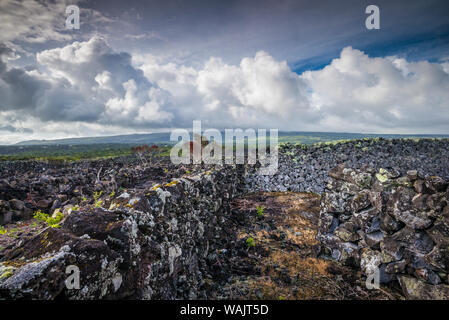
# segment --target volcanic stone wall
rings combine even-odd
[[[322,198],[318,239],[322,245],[322,256],[337,260],[344,264],[361,268],[366,275],[373,275],[377,268],[380,284],[398,280],[408,298],[427,298],[436,299],[449,297],[448,275],[449,269],[449,182],[437,176],[422,177],[415,170],[409,171],[404,176],[384,169],[377,171],[370,168],[356,170],[339,166],[329,171],[330,181]]]
[[[259,175],[253,167],[247,167],[246,189],[250,191],[286,191],[323,193],[329,180],[328,171],[340,164],[344,164],[348,168],[360,169],[363,165],[367,165],[377,170],[381,168],[404,174],[409,170],[416,170],[423,176],[437,175],[449,179],[449,139],[443,139],[383,139],[369,139],[310,145],[295,145],[288,143],[279,145],[279,168],[275,175],[271,176]]]
[[[150,299],[187,299],[206,298],[204,287],[207,254],[220,246],[225,234],[231,232],[226,224],[230,201],[241,188],[243,174],[242,167],[226,166],[217,171],[209,171],[156,185],[152,188],[140,191],[123,191],[115,197],[102,197],[101,208],[87,207],[68,215],[59,228],[48,228],[7,252],[0,262],[0,298],[12,299],[21,298],[53,299],[58,298],[81,299],[114,299],[127,298]],[[65,272],[70,265],[80,269],[80,289],[68,289],[65,282],[68,276]]]
[[[46,213],[53,213],[55,209],[63,210],[68,207],[82,204],[84,198],[91,199],[95,192],[111,193],[121,189],[146,189],[157,183],[161,183],[170,179],[182,176],[188,170],[194,174],[199,168],[192,166],[181,168],[172,164],[167,160],[157,165],[145,166],[134,156],[102,160],[67,162],[20,161],[0,162],[0,225],[4,225],[30,219],[35,211],[40,210]]]

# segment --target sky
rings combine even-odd
[[[10,144],[25,140],[92,136],[169,131],[175,128],[192,128],[192,120],[201,120],[204,128],[258,128],[301,131],[380,133],[418,133],[449,134],[449,3],[445,0],[374,1],[295,0],[214,0],[200,1],[178,0],[151,1],[85,0],[44,1],[24,0],[0,0],[0,144]],[[66,29],[66,7],[73,4],[80,8],[80,29]],[[365,21],[369,15],[364,11],[368,5],[376,5],[380,11],[380,29],[366,29]]]

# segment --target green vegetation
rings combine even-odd
[[[58,228],[60,227],[59,223],[60,223],[63,217],[63,215],[58,208],[55,212],[56,216],[54,217],[42,212],[41,210],[36,211],[33,217],[35,219],[39,221],[45,222],[49,226],[52,228]]]
[[[10,230],[9,228],[8,235],[9,237],[13,238],[17,238],[16,232],[17,233],[19,229],[17,228],[11,228]]]
[[[262,206],[257,205],[257,209],[256,207],[258,217],[263,217],[264,215],[264,207]]]
[[[110,137],[100,137],[46,141],[29,141],[27,145],[23,143],[9,146],[0,146],[0,161],[25,160],[66,161],[73,161],[111,158],[121,156],[127,156],[135,153],[136,147],[140,146],[144,143],[157,144],[158,148],[155,157],[165,156],[169,156],[171,147],[173,143],[169,141],[169,134],[165,133],[160,134],[142,135],[133,135]],[[279,145],[290,143],[304,148],[308,145],[319,144],[317,145],[329,146],[350,141],[361,139],[369,141],[373,143],[381,138],[388,139],[399,138],[410,139],[417,141],[424,138],[429,139],[447,139],[449,135],[414,135],[380,134],[338,133],[314,132],[278,132],[278,139]],[[368,149],[359,144],[363,151],[368,151]],[[244,144],[246,149],[248,141],[246,137]],[[269,141],[267,141],[267,147],[269,147]]]
[[[0,235],[4,235],[7,234],[7,229],[2,226],[0,226]]]
[[[13,271],[12,273],[13,268],[11,267],[7,267],[9,268],[4,268],[2,271],[1,276],[0,274],[0,279],[4,279],[9,277],[13,275]]]
[[[134,145],[128,144],[90,144],[86,145],[39,145],[23,146],[19,145],[7,146],[0,146],[0,161],[27,160],[54,161],[70,161],[91,160],[112,158],[122,156],[127,156],[133,154],[133,149]],[[159,152],[154,156],[169,156],[170,148],[169,146],[159,146]]]
[[[98,192],[100,193],[96,192],[95,191],[93,198],[94,196],[94,204],[95,208],[97,208],[101,207],[101,206],[103,202],[103,201],[98,199],[101,197],[102,193],[102,191]]]
[[[248,237],[250,238],[247,238],[246,242],[248,250],[253,247],[255,247],[255,241],[252,237]]]

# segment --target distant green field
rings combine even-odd
[[[131,155],[133,152],[131,148],[135,145],[125,144],[88,144],[86,145],[52,145],[44,146],[40,145],[36,146],[0,146],[0,161],[25,160],[41,160],[64,161],[75,161],[87,159],[100,159]],[[169,155],[169,148],[161,145],[159,155]]]
[[[44,141],[33,141],[29,144],[23,143],[7,146],[0,146],[0,161],[11,160],[42,160],[75,161],[85,159],[95,159],[110,158],[120,156],[124,156],[132,154],[132,147],[138,145],[147,144],[149,145],[156,144],[161,147],[159,155],[169,156],[170,146],[175,143],[169,141],[169,134],[165,133],[157,134],[135,135],[91,138],[68,139],[47,141],[46,145]],[[344,133],[302,132],[278,132],[278,139],[279,143],[304,144],[304,145],[333,143],[358,139],[369,139],[382,137],[387,139],[400,138],[409,138],[413,139],[430,138],[449,138],[449,135],[400,135]],[[245,139],[245,146],[247,143],[247,139]]]

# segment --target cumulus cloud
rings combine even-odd
[[[243,125],[265,125],[271,123],[275,120],[288,122],[292,114],[297,115],[296,121],[303,122],[316,118],[306,96],[306,83],[288,68],[286,61],[278,62],[267,53],[260,50],[253,58],[243,58],[239,66],[230,66],[223,63],[220,59],[214,58],[209,60],[198,74],[197,83],[198,92],[203,96],[204,108],[212,114],[215,112],[226,113],[233,123],[237,122]]]
[[[285,61],[278,61],[266,52],[260,51],[252,57],[245,57],[236,65],[227,64],[217,57],[211,57],[199,68],[172,62],[164,62],[150,55],[136,58],[125,52],[116,52],[101,37],[92,37],[89,41],[77,42],[58,48],[42,51],[36,55],[37,66],[26,68],[10,67],[7,57],[13,57],[14,51],[5,46],[0,46],[0,125],[6,128],[33,128],[33,121],[49,131],[61,132],[64,123],[71,123],[78,128],[90,127],[89,132],[127,132],[135,130],[148,131],[159,128],[190,127],[195,119],[203,120],[204,126],[219,128],[246,127],[277,128],[281,130],[318,131],[425,133],[449,133],[449,76],[447,62],[433,63],[425,61],[411,62],[399,57],[370,57],[358,50],[348,47],[342,50],[340,56],[321,70],[307,71],[300,75],[293,72]],[[74,135],[88,132],[82,129]]]
[[[286,122],[290,122],[292,114],[298,115],[295,120],[296,125],[305,124],[316,119],[317,115],[308,101],[306,82],[289,69],[285,61],[277,61],[266,52],[260,51],[254,57],[242,59],[241,63],[237,66],[225,64],[220,58],[212,57],[198,70],[182,65],[172,63],[162,64],[157,60],[150,57],[149,61],[141,62],[140,66],[146,77],[171,95],[172,104],[176,109],[171,110],[175,115],[173,125],[191,126],[193,118],[203,120],[207,125],[221,128],[238,126],[245,127],[263,127],[270,126],[278,127]]]
[[[305,72],[301,77],[306,80],[311,91],[311,103],[319,109],[322,115],[321,128],[340,131],[389,132],[448,132],[449,124],[449,75],[444,65],[437,63],[430,63],[426,61],[410,62],[398,57],[371,58],[359,50],[348,47],[342,50],[340,57],[334,60],[322,70]]]
[[[277,61],[266,52],[260,51],[255,56],[242,59],[239,65],[228,65],[218,58],[211,58],[198,70],[171,63],[162,65],[155,59],[148,63],[143,63],[141,67],[147,77],[171,94],[180,108],[185,110],[174,111],[176,120],[179,114],[188,119],[203,119],[210,125],[219,127],[230,126],[270,127],[285,130],[342,131],[350,132],[447,133],[449,121],[449,77],[447,63],[430,63],[426,61],[410,62],[400,57],[370,57],[358,50],[346,46],[341,52],[340,56],[322,70],[308,71],[300,75],[291,71],[285,61]]]

